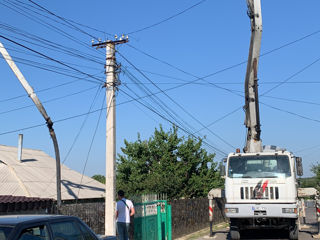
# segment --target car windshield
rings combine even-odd
[[[0,226],[0,240],[4,240],[8,239],[8,237],[11,232],[13,228],[11,227],[4,226]]]
[[[235,156],[229,158],[228,177],[233,178],[283,178],[291,176],[290,166],[288,156],[282,155],[265,155],[261,156]]]

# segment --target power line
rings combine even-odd
[[[101,109],[97,109],[84,113],[75,115],[61,119],[54,121],[54,123],[62,122],[81,117],[86,115],[95,113],[99,111],[101,111]],[[18,129],[0,133],[0,136],[18,132],[21,131],[28,130],[34,128],[41,127],[39,126],[44,126],[47,124],[43,123],[45,124],[38,124]],[[140,97],[135,98],[131,96],[130,97],[131,100],[126,101],[116,104],[116,106],[118,106],[129,103],[135,101],[140,103],[141,104],[139,100],[145,98],[149,97],[152,95],[160,94],[162,92],[160,91],[158,92],[157,92]],[[280,109],[264,103],[260,101],[260,103],[276,110],[288,113],[292,115],[298,116],[307,120],[316,121],[316,122],[320,122],[319,120],[314,119],[303,116],[295,113],[289,112],[285,110]],[[211,123],[211,125],[216,123],[216,122],[221,120],[236,111],[240,109],[241,108],[238,108],[229,113],[222,117]],[[169,88],[164,90],[164,91],[168,91],[176,88],[174,86],[173,88]],[[176,125],[175,123],[169,120],[165,117],[164,118],[172,124]],[[155,112],[155,110],[154,110],[149,109],[153,112]],[[160,113],[155,113],[160,116]],[[209,124],[207,127],[211,126]],[[105,109],[107,108],[102,108]],[[200,131],[202,130],[197,130]]]
[[[143,53],[150,57],[167,65],[177,70],[195,78],[195,80],[190,81],[186,81],[186,82],[176,86],[175,88],[180,88],[180,87],[192,84],[201,80],[211,85],[216,87],[216,88],[224,90],[236,95],[243,97],[243,95],[238,94],[231,90],[230,89],[219,86],[217,84],[210,82],[204,79],[228,70],[240,65],[241,65],[245,62],[238,64],[234,65],[230,67],[220,70],[205,76],[201,77],[195,76],[194,74],[190,73],[187,72],[169,63],[154,57],[142,51],[142,53]],[[128,44],[126,45],[130,46],[132,45]],[[140,51],[139,49],[138,51]],[[119,54],[119,51],[118,52]]]
[[[92,110],[93,107],[99,92],[101,91],[98,91],[102,88],[98,87],[95,95],[90,106],[88,112],[87,110],[87,115],[86,113],[85,118],[82,123],[77,134],[72,143],[62,163],[64,163],[68,158],[72,150],[80,135],[88,118],[89,115]],[[101,110],[102,112],[102,109]]]
[[[162,104],[160,104],[159,107],[165,111],[169,117],[168,119],[173,119],[172,122],[175,122],[175,125],[177,125],[181,126],[185,129],[186,129],[186,127],[183,127],[183,125],[180,121],[167,112],[167,110],[165,107],[164,110]],[[142,99],[151,95],[151,96],[157,94],[155,93],[150,93],[144,97],[139,97],[136,92],[132,90],[126,86],[134,95],[138,97],[139,98],[133,98],[134,101]],[[149,109],[153,109],[153,112],[158,112],[156,113],[161,114],[157,109],[153,107],[149,104],[146,102],[143,104],[149,107]],[[138,79],[136,80],[131,78],[135,78],[134,76],[128,75],[128,77],[134,81],[134,82],[139,81]],[[183,121],[185,125],[189,126],[191,126],[187,123],[182,119],[182,123]],[[196,131],[194,130],[188,130],[186,131],[192,132]],[[160,90],[160,91],[156,93],[161,93],[164,91]],[[127,73],[127,70],[123,70],[124,73]],[[191,129],[193,129],[193,127],[188,127]],[[181,117],[177,116],[177,117],[181,119]],[[149,92],[151,91],[147,91],[147,93]],[[202,138],[204,138],[203,136]]]
[[[28,63],[30,62],[24,61],[20,61],[15,58],[15,62],[23,64],[29,66],[39,69],[41,69],[50,72],[65,76],[70,77],[76,79],[85,81],[97,84],[101,84],[96,82],[88,80],[88,77],[78,77],[74,75],[68,74],[58,71],[45,67],[39,65],[33,64]],[[91,75],[97,77],[100,73],[96,74]],[[102,82],[102,77],[101,80]]]
[[[156,114],[163,119],[167,121],[171,124],[178,127],[180,129],[184,132],[191,136],[195,138],[197,138],[198,137],[194,135],[187,130],[185,129],[173,122],[169,119],[164,116],[153,109],[149,107],[143,103],[141,101],[137,100],[129,94],[127,93],[122,89],[120,91],[122,92],[139,103],[148,109]],[[219,153],[224,156],[228,154],[215,147],[207,143],[203,140],[202,140],[205,144],[209,146]]]
[[[154,75],[166,78],[181,81],[179,82],[159,82],[155,84],[162,85],[175,85],[180,84],[183,82],[188,82],[190,81],[183,78],[176,77],[161,73],[139,68],[140,71]],[[285,83],[278,81],[263,81],[259,80],[259,85],[272,85],[281,83],[286,84],[320,84],[320,81],[303,81],[285,82]],[[216,85],[242,85],[245,83],[241,82],[215,82]],[[134,83],[130,83],[122,82],[122,84],[153,84],[149,82]],[[209,83],[205,82],[201,83],[197,82],[192,84],[205,85],[209,85]],[[122,65],[122,67],[134,69],[134,68],[130,66]]]
[[[62,17],[61,17],[57,15],[51,11],[50,11],[39,4],[38,4],[31,0],[28,1],[42,9],[43,10],[51,15],[52,15],[57,18],[68,24],[75,29],[84,34],[96,39],[97,41],[98,39],[98,38],[84,31],[79,28]]]
[[[0,37],[19,46],[24,48],[28,50],[46,58],[52,61],[64,66],[82,74],[94,79],[98,81],[99,82],[103,82],[102,80],[97,78],[90,74],[83,72],[82,71],[68,65],[60,61],[46,55],[30,48],[26,46],[8,38],[2,35],[0,35]]]
[[[239,107],[235,109],[230,112],[219,118],[207,125],[206,124],[206,128],[204,128],[204,127],[193,133],[194,134],[195,134],[202,131],[203,130],[210,127],[220,121],[226,118],[236,112],[243,108],[244,107]]]
[[[35,91],[35,93],[37,93],[51,90],[57,88],[67,85],[72,84],[79,81],[74,80],[72,81],[66,82],[61,84],[46,88]],[[0,100],[0,103],[9,101],[24,97],[29,96],[26,94],[22,94],[24,95],[19,95],[17,96],[4,99]]]
[[[318,143],[317,145],[316,145],[302,149],[295,151],[295,153],[301,152],[314,149],[315,148],[319,148],[320,146]]]
[[[320,103],[307,101],[302,100],[288,99],[279,97],[269,96],[262,96],[264,97],[274,99],[286,101],[300,103],[312,105],[320,106]]]
[[[60,67],[54,65],[46,64],[42,62],[39,62],[28,59],[20,58],[21,57],[12,56],[12,57],[15,61],[16,62],[29,66],[37,68],[51,72],[53,72],[61,74],[65,74],[71,76],[75,76],[70,74],[80,74],[79,73],[72,70]],[[84,81],[86,81],[86,78],[83,78]],[[7,60],[9,59],[4,59]]]
[[[59,97],[56,97],[42,102],[45,103],[61,100],[65,98],[80,94],[91,90],[97,87],[92,87],[79,91],[69,94]],[[32,105],[28,105],[20,107],[5,111],[0,112],[0,116],[1,115],[8,113],[13,112],[24,109],[29,108],[34,106],[34,104],[30,104]]]
[[[167,116],[177,123],[181,125],[184,125],[191,129],[193,128],[191,125],[178,115],[176,111],[174,111],[165,103],[158,97],[157,98],[157,94],[153,94],[146,86],[142,85],[138,85],[138,87],[143,93],[148,94],[145,96],[148,96],[162,111],[166,113]],[[137,78],[127,70],[123,70],[123,71],[128,77],[130,79],[134,82],[139,82],[139,79]],[[127,86],[126,86],[133,94],[139,98],[141,97],[136,93],[136,92],[132,90]],[[160,89],[159,93],[163,93],[162,89],[161,91]],[[151,107],[152,107],[149,103],[148,105]]]
[[[286,43],[280,46],[261,54],[259,57],[267,56],[268,55],[279,50],[299,42],[320,33],[320,30],[318,30],[299,38],[294,40]],[[171,67],[176,70],[188,75],[191,76],[195,77],[194,75],[187,72],[173,65],[156,57],[155,57],[148,53],[137,48],[130,44],[125,44],[140,53],[146,56],[164,64]],[[196,81],[210,77],[232,69],[247,63],[247,60],[235,64],[217,71],[200,78],[196,79]]]
[[[300,117],[300,118],[315,122],[320,123],[320,120],[312,118],[299,114],[292,112],[276,107],[270,105],[262,102],[260,100],[260,103],[270,108],[274,109],[278,111],[284,112],[294,116]]]
[[[275,86],[266,91],[262,94],[260,95],[263,96],[267,94],[277,88],[290,80],[300,74],[305,71],[312,66],[320,61],[320,57],[318,58],[309,64],[305,66],[301,69],[293,74],[282,82],[281,82]]]
[[[17,35],[22,37],[23,38],[15,37],[11,37],[18,40],[29,43],[33,45],[38,46],[45,49],[49,49],[55,52],[60,52],[68,55],[74,57],[94,62],[94,63],[103,64],[98,57],[94,56],[94,55],[79,51],[78,49],[71,48],[54,42],[48,39],[46,39],[40,36],[32,34],[23,30],[9,25],[5,23],[0,23],[0,28],[1,28],[6,31]],[[2,35],[11,36],[8,34],[4,34]]]
[[[13,52],[19,53],[23,55],[29,56],[41,59],[42,61],[43,59],[47,60],[47,59],[41,56],[37,55],[36,54],[21,50],[18,50],[14,48],[8,47],[5,48]],[[75,66],[83,68],[93,69],[94,70],[100,70],[101,68],[94,67],[86,65],[82,65],[70,62],[63,61],[64,63]],[[18,58],[22,60],[28,61],[30,60],[26,58],[16,57],[16,55],[11,55],[13,59],[14,58],[16,59]],[[40,65],[40,62],[36,62],[37,64],[39,63]],[[98,63],[102,65],[104,64],[102,63]],[[86,60],[85,57],[84,60]],[[89,59],[88,59],[89,61],[91,60]],[[49,65],[48,65],[46,66],[51,66]],[[62,67],[61,69],[63,69]]]
[[[319,33],[320,33],[320,30],[317,30],[313,32],[302,37],[292,41],[284,44],[278,47],[268,51],[260,55],[260,57],[270,54],[279,50],[286,47],[294,44],[308,38],[313,36]]]
[[[89,47],[86,43],[75,40],[75,38],[73,36],[57,27],[49,23],[43,21],[43,19],[39,19],[38,17],[32,16],[30,15],[32,14],[25,14],[25,8],[22,9],[17,6],[18,5],[13,6],[16,8],[13,8],[3,3],[0,3],[0,4],[5,6],[10,9],[32,20],[43,26],[52,30],[74,42],[77,44],[81,45],[91,50],[92,52],[92,48]],[[10,2],[6,2],[9,3],[7,4],[14,5],[14,4]],[[17,10],[18,9],[20,10]]]
[[[86,115],[85,116],[84,120],[83,120],[78,132],[73,141],[67,153],[62,162],[63,165],[67,160],[77,141],[81,133],[88,118],[89,114],[89,113],[94,105],[98,95],[101,89],[102,88],[98,87],[91,104],[89,109]],[[46,188],[43,194],[47,192],[48,188]],[[51,177],[50,183],[55,177],[54,175],[52,179]]]
[[[232,148],[236,148],[235,147],[217,134],[215,133],[210,129],[205,126],[199,119],[195,117],[181,105],[171,97],[165,92],[162,92],[175,104],[184,112],[190,117],[203,127],[207,129],[210,133],[216,137],[227,145]],[[155,83],[142,72],[130,61],[119,52],[117,53],[124,59],[133,67],[145,78],[155,86],[158,90],[163,91],[162,89],[158,87]]]
[[[73,25],[74,24],[93,30],[97,32],[105,34],[110,36],[114,36],[113,34],[105,32],[89,26],[83,24],[75,21],[58,15],[59,14],[53,13],[50,9],[50,11],[42,6],[41,5],[29,0],[31,2],[38,7],[46,12],[48,12],[52,15],[63,21],[72,26],[77,30],[82,33],[86,35],[91,36],[91,35],[84,31]],[[92,36],[92,37],[97,39],[96,37]],[[19,1],[17,2],[21,2],[21,3],[23,2]],[[31,6],[30,4],[29,6]],[[73,24],[71,24],[72,22]]]
[[[102,103],[101,108],[98,119],[91,141],[86,158],[82,173],[81,180],[78,189],[78,198],[76,200],[76,204],[79,197],[80,191],[80,185],[82,184],[83,178],[86,168],[89,158],[93,144],[95,138],[99,125],[101,118],[103,106],[105,102],[105,98],[106,96],[105,94]],[[107,116],[109,112],[110,111],[107,111]],[[107,109],[110,110],[110,109],[111,108]]]
[[[158,22],[154,23],[150,25],[136,30],[128,33],[129,34],[134,34],[151,28],[161,24],[170,20],[188,11],[205,2],[207,0],[202,0],[193,5],[185,9],[184,10],[173,15]]]
[[[101,109],[97,109],[89,112],[79,114],[64,118],[57,120],[54,121],[54,123],[62,122],[77,118],[84,116],[88,114],[92,114],[97,112],[101,110]],[[35,128],[46,125],[45,123],[43,124],[38,124],[31,126],[26,127],[18,129],[0,133],[0,135],[5,135],[18,132]],[[140,99],[146,98],[152,95],[155,95],[161,93],[159,92],[151,94],[137,98],[132,98],[132,100],[125,101],[117,104],[115,105],[118,106],[136,101]],[[103,108],[103,109],[107,109],[108,108]]]

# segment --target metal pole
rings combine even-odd
[[[304,224],[306,224],[306,217],[305,206],[305,202],[303,197],[301,200],[302,211],[303,223]]]
[[[116,146],[115,142],[116,136],[116,126],[115,89],[116,85],[115,68],[115,46],[114,42],[110,41],[106,43],[106,101],[107,105],[106,128],[106,173],[105,206],[105,235],[112,236],[116,236],[115,215],[115,201],[116,197],[115,192],[115,172],[116,150]]]
[[[22,155],[23,141],[23,134],[19,134],[18,145],[18,160],[20,163],[22,159]]]
[[[318,229],[318,237],[320,234],[320,199],[319,201],[318,197],[316,197],[316,213],[317,217]]]
[[[213,214],[214,204],[213,200],[214,201],[213,199],[209,199],[209,214],[210,230],[210,236],[213,236]]]
[[[29,84],[6,50],[2,43],[0,41],[0,52],[18,79],[30,98],[31,98],[34,103],[39,111],[46,121],[54,146],[56,159],[56,173],[57,195],[57,203],[58,211],[59,211],[61,204],[61,177],[60,158],[59,149],[57,140],[53,127],[53,123],[39,99],[35,93],[33,89]]]

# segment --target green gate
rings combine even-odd
[[[155,201],[135,204],[135,209],[136,213],[134,219],[134,240],[172,240],[171,221],[171,205],[167,204],[167,200],[159,200]]]

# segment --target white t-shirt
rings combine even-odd
[[[130,209],[133,208],[133,204],[132,201],[128,200],[129,199],[122,198],[122,200],[119,200],[116,205],[116,210],[118,211],[118,215],[117,222],[121,222],[130,223]]]

